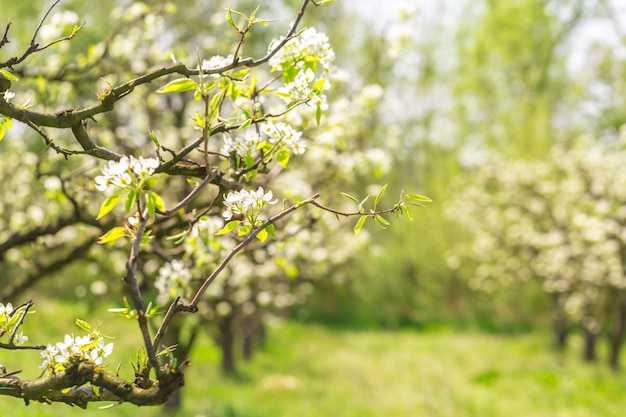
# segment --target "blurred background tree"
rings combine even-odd
[[[624,122],[625,10],[619,1],[601,0],[538,0],[447,2],[393,2],[384,10],[374,2],[345,1],[336,3],[342,10],[321,10],[318,27],[326,31],[337,54],[337,68],[341,68],[329,100],[339,111],[329,113],[327,123],[312,136],[306,156],[308,172],[329,190],[359,193],[366,185],[374,183],[370,195],[387,182],[390,197],[403,189],[417,189],[436,200],[409,228],[404,223],[392,224],[386,232],[370,227],[362,245],[334,265],[322,253],[314,270],[303,269],[297,249],[285,263],[282,278],[292,284],[294,273],[316,289],[309,295],[274,311],[278,315],[335,325],[394,328],[404,326],[469,328],[509,332],[549,327],[557,319],[582,321],[580,313],[565,318],[545,293],[543,279],[495,252],[468,257],[466,249],[476,241],[470,222],[487,220],[489,206],[503,209],[492,215],[495,220],[510,207],[523,207],[528,201],[509,191],[505,198],[483,183],[487,171],[495,184],[510,170],[522,182],[533,173],[548,169],[542,162],[563,158],[582,141],[591,154],[597,143],[610,154]],[[216,48],[229,32],[222,30],[223,4],[209,7],[197,0],[191,8],[168,9],[162,2],[146,2],[161,16],[157,18],[124,1],[90,5],[77,1],[63,2],[64,9],[74,11],[91,29],[70,44],[75,63],[47,62],[48,79],[29,79],[28,68],[18,75],[32,83],[38,101],[51,103],[70,94],[93,94],[85,85],[107,84],[89,70],[95,63],[121,66],[129,74],[154,63],[153,48],[190,60],[197,49],[208,55],[229,53]],[[84,255],[51,248],[41,255],[28,245],[20,254],[6,249],[4,268],[19,277],[15,282],[33,282],[23,271],[28,259],[39,258],[37,277],[48,277],[40,290],[93,303],[100,291],[114,291],[108,281],[120,273],[113,268],[106,280],[85,262],[58,273],[54,259]],[[14,219],[2,230],[12,230],[37,219],[38,215],[19,194],[20,186],[57,169],[73,177],[77,168],[69,164],[50,167],[36,157],[44,148],[39,139],[24,131],[25,142],[3,140],[1,147],[17,146],[33,169],[23,178],[4,176],[0,188],[16,197],[12,210],[27,213]],[[137,106],[147,105],[141,117],[107,120],[98,124],[118,146],[147,140],[142,135],[160,116],[158,104],[138,98]],[[610,285],[602,287],[602,301],[589,307],[597,313],[587,326],[567,328],[591,336],[619,335],[603,315],[618,292]],[[487,265],[512,269],[524,284],[500,287],[494,292],[475,291],[475,277]],[[45,199],[48,216],[72,204],[63,190],[63,181],[50,180],[27,192],[29,198],[54,195],[59,208]],[[42,4],[27,1],[10,3],[0,11],[0,21],[10,15],[16,27],[20,21],[35,21]],[[168,125],[181,127],[188,111],[176,98],[168,98],[176,112],[161,122],[160,140],[168,141]],[[466,200],[454,201],[464,188],[486,191],[487,206],[465,206]],[[135,36],[137,41],[124,47],[137,51],[135,57],[109,56],[114,44]],[[284,17],[290,2],[277,0],[264,5],[272,17]],[[119,21],[123,10],[137,10],[132,20],[119,25],[117,36],[102,21]],[[318,239],[334,252],[343,242],[333,242],[333,222]],[[73,69],[73,89],[56,80],[63,66]],[[251,53],[266,44],[274,34],[273,29],[246,46]],[[3,286],[3,297],[15,296],[29,286]],[[361,150],[368,166],[349,161],[348,154]],[[540,215],[524,221],[551,233]],[[227,4],[236,9],[254,9],[254,2],[242,1]],[[28,33],[20,33],[9,48],[28,43]],[[618,197],[603,218],[612,218],[619,213]],[[203,27],[209,20],[213,36],[189,28]],[[71,218],[89,231],[94,226],[85,219]],[[530,263],[547,254],[538,250],[527,256]],[[86,247],[101,231],[83,235]],[[84,46],[103,38],[107,41],[87,51]],[[511,225],[502,220],[497,224],[505,234]],[[330,148],[324,137],[341,138]],[[23,161],[6,161],[7,171]],[[306,243],[294,242],[293,246],[306,251]],[[340,159],[339,168],[327,162]],[[585,163],[586,150],[578,158]],[[96,251],[88,257],[102,258]],[[149,39],[151,48],[141,48]],[[491,204],[499,195],[499,205]]]

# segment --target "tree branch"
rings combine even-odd
[[[215,269],[204,281],[200,288],[196,292],[190,304],[183,307],[180,309],[186,311],[195,312],[199,309],[197,306],[201,297],[209,286],[219,274],[230,262],[238,252],[242,250],[247,245],[263,230],[268,226],[273,224],[289,214],[305,205],[313,203],[320,195],[316,194],[286,209],[275,215],[261,225],[259,226],[234,248],[229,252],[227,256],[223,258],[219,265]]]
[[[33,381],[17,378],[13,376],[0,377],[0,395],[6,395],[23,399],[27,405],[32,401],[46,403],[59,402],[86,408],[88,403],[93,402],[105,401],[128,402],[139,406],[156,405],[161,405],[169,399],[170,395],[184,385],[184,376],[180,369],[163,374],[158,382],[147,388],[143,388],[105,371],[102,367],[90,362],[83,361],[72,364],[64,371]],[[92,386],[84,386],[87,382]],[[96,391],[93,387],[101,388]]]

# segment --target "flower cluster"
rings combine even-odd
[[[4,304],[0,302],[0,335],[6,332],[12,331],[15,324],[15,321],[11,319],[14,317],[14,306],[10,303]],[[13,344],[19,346],[25,343],[29,339],[21,332],[16,333],[13,339]]]
[[[40,367],[51,373],[53,373],[64,370],[71,360],[86,361],[90,361],[98,365],[102,364],[104,358],[108,357],[112,353],[113,347],[113,342],[105,345],[103,337],[91,334],[81,337],[75,337],[67,333],[64,338],[63,342],[58,342],[54,345],[48,344],[47,348],[39,354],[43,360]]]
[[[228,155],[235,153],[238,157],[243,159],[253,157],[258,149],[258,145],[262,142],[261,138],[255,131],[248,131],[242,136],[235,137],[227,136],[224,137],[224,144],[221,150],[221,153]]]
[[[324,78],[315,79],[315,74],[309,67],[298,72],[294,80],[285,84],[285,86],[276,90],[287,103],[303,102],[311,100],[315,105],[319,105],[323,109],[327,109],[327,100],[326,95],[321,92],[330,88],[330,84],[328,80]]]
[[[164,303],[171,298],[174,298],[180,296],[184,296],[192,277],[190,272],[183,261],[178,260],[174,260],[163,265],[160,269],[154,285],[159,293],[158,300],[160,303]]]
[[[154,173],[159,164],[159,160],[155,158],[144,158],[142,157],[136,158],[132,156],[124,156],[118,161],[109,161],[107,165],[102,169],[102,175],[95,177],[95,187],[100,191],[105,192],[112,186],[127,191],[135,189],[138,184],[142,184],[145,179]]]
[[[298,36],[288,41],[269,61],[272,71],[282,71],[285,82],[285,86],[277,90],[277,94],[289,104],[312,101],[315,105],[322,109],[327,109],[326,97],[323,91],[330,88],[330,84],[327,78],[323,76],[316,78],[316,72],[318,65],[322,67],[324,75],[330,73],[331,69],[331,64],[335,57],[334,53],[325,34],[319,33],[313,28],[308,28]],[[269,50],[272,51],[282,39],[270,45]]]
[[[271,121],[261,124],[261,131],[266,134],[269,139],[269,142],[273,145],[283,146],[289,149],[292,153],[296,155],[305,153],[306,147],[306,143],[302,138],[302,132],[296,131],[291,125],[281,122],[275,123]]]
[[[328,73],[331,69],[331,64],[335,57],[335,53],[331,47],[328,38],[326,34],[317,32],[315,28],[307,28],[297,37],[287,42],[282,49],[277,52],[269,61],[273,71],[284,71],[286,67],[295,64],[297,68],[303,69],[306,62],[314,61],[319,63]],[[272,51],[283,38],[271,43],[268,51]]]
[[[207,60],[203,60],[200,68],[204,71],[210,71],[226,67],[226,66],[231,65],[234,61],[234,57],[232,54],[225,57],[218,55],[214,56]],[[212,74],[213,77],[218,77],[220,74]]]
[[[302,138],[302,133],[294,129],[291,125],[281,122],[275,123],[270,120],[260,125],[260,130],[266,137],[266,139],[254,131],[248,131],[242,136],[233,137],[229,136],[224,136],[224,144],[221,149],[221,154],[228,155],[236,154],[240,159],[253,158],[256,156],[259,149],[276,152],[280,150],[286,150],[295,155],[299,155],[304,153],[306,149],[306,143]]]
[[[249,190],[233,191],[229,192],[229,194],[225,196],[224,203],[226,209],[223,214],[223,216],[226,220],[230,220],[235,216],[241,215],[245,219],[254,225],[263,207],[267,204],[274,204],[276,200],[272,201],[273,195],[271,191],[265,192],[262,187],[259,187],[257,191],[247,191]]]

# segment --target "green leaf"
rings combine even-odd
[[[198,127],[203,128],[204,126],[204,119],[200,113],[196,111],[194,119]]]
[[[243,236],[247,234],[251,231],[252,227],[250,225],[246,225],[241,227],[240,228],[238,231],[238,236]]]
[[[83,27],[83,25],[77,24],[76,23],[72,29],[72,31],[68,37],[70,38],[68,39],[73,39],[77,34]]]
[[[277,160],[279,164],[285,168],[286,168],[290,158],[290,153],[286,150],[282,150],[278,152],[277,156]]]
[[[357,235],[359,234],[364,224],[367,217],[365,216],[361,216],[356,224],[354,228],[354,234]]]
[[[287,99],[292,98],[290,97],[292,96],[287,93],[282,92],[278,91],[274,91],[273,94],[280,98]],[[319,106],[318,107],[319,109]]]
[[[221,235],[229,233],[237,228],[241,222],[242,221],[237,220],[233,220],[233,221],[228,222],[223,228],[216,233],[216,235]]]
[[[233,10],[229,8],[227,8],[226,11],[227,11],[226,15],[226,19],[229,24],[238,32],[239,32],[239,29],[235,23],[232,16]]]
[[[163,199],[156,193],[148,190],[148,200],[147,205],[150,217],[154,219],[156,210],[163,212],[165,211],[165,205]]]
[[[150,243],[153,238],[153,236],[150,236],[146,234],[145,234],[141,236],[140,243],[142,244],[146,244]]]
[[[253,119],[249,118],[250,119],[246,119],[238,128],[238,130],[242,130],[248,127],[252,124]]]
[[[264,152],[264,153],[268,153],[273,147],[273,146],[270,142],[264,141],[257,145],[257,150],[260,150]]]
[[[428,197],[420,195],[411,194],[407,194],[406,197],[406,198],[414,201],[423,202],[432,202],[433,200]]]
[[[158,147],[160,147],[160,143],[159,142],[155,131],[154,130],[150,130],[149,132],[149,136],[153,143]]]
[[[137,194],[136,190],[132,190],[127,194],[125,202],[125,211],[128,212],[130,211],[133,205],[136,200]]]
[[[204,93],[207,94],[217,85],[217,82],[215,81],[209,81],[204,84]]]
[[[184,92],[196,89],[196,84],[194,80],[187,78],[180,78],[170,82],[156,91],[158,93]]]
[[[174,244],[178,245],[178,244],[182,243],[187,236],[189,232],[190,231],[186,230],[185,231],[178,233],[178,234],[166,237],[166,240],[170,240],[174,242]]]
[[[248,88],[248,96],[252,97],[254,93],[257,85],[257,74],[258,73],[254,72],[250,81]]]
[[[0,74],[6,78],[12,81],[17,81],[20,79],[17,77],[9,71],[5,69],[0,69]]]
[[[265,228],[261,230],[256,234],[256,238],[260,240],[260,241],[264,243],[268,236],[268,233],[266,229]]]
[[[6,325],[8,329],[12,329],[17,325],[21,318],[21,314],[15,314],[18,312],[14,312],[13,314]]]
[[[277,239],[274,226],[273,224],[268,224],[265,228],[265,229],[273,240],[277,240]]]
[[[117,313],[115,314],[122,313],[127,313],[128,311],[128,309],[126,308],[109,308],[107,311],[111,313]]]
[[[210,104],[209,111],[212,114],[217,114],[219,118],[219,111],[223,101],[225,92],[226,91],[222,90],[217,93],[211,100]]]
[[[96,218],[96,221],[100,219],[110,212],[116,205],[122,197],[118,195],[114,195],[109,197],[102,203],[99,212]]]
[[[387,184],[385,184],[381,189],[376,197],[374,204],[374,210],[375,210],[382,196],[386,190],[387,186]]]
[[[246,155],[245,160],[246,168],[249,169],[255,166],[255,162],[254,158],[250,155]]]
[[[405,205],[403,207],[404,211],[411,222],[413,219],[413,217],[411,212],[409,206]]]
[[[390,224],[387,220],[382,217],[381,215],[377,214],[375,217],[376,221],[384,228],[386,227],[384,226],[389,226]]]
[[[322,78],[321,78],[315,82],[313,86],[313,89],[320,90],[322,90],[324,87],[326,83],[326,79]]]
[[[340,195],[349,199],[353,201],[358,205],[359,204],[359,200],[355,197],[346,193],[342,192],[340,192]]]
[[[122,237],[126,236],[126,229],[123,227],[114,227],[98,239],[98,243],[100,244],[111,243]]]
[[[75,324],[82,329],[89,333],[91,333],[92,329],[90,324],[89,323],[85,321],[80,319],[76,319]]]
[[[89,343],[81,346],[78,350],[83,351],[91,349],[99,345],[100,344],[100,340],[96,339]]]

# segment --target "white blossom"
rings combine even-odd
[[[5,305],[2,303],[0,303],[0,320],[3,320],[3,317],[6,321],[10,317],[14,309],[11,302],[10,304],[10,302]]]
[[[105,193],[111,187],[119,188],[125,191],[131,190],[136,184],[140,183],[153,174],[159,165],[159,160],[155,158],[142,158],[144,157],[135,158],[132,156],[122,156],[119,161],[109,161],[106,166],[102,169],[102,175],[96,176],[94,180],[96,189]]]
[[[282,96],[287,103],[298,102],[312,101],[314,105],[319,105],[323,109],[327,109],[327,96],[321,92],[330,88],[330,82],[325,78],[316,79],[315,74],[310,68],[299,70],[293,81],[286,84],[277,90]],[[315,86],[321,85],[320,88]]]
[[[224,137],[224,144],[221,150],[221,153],[227,155],[234,153],[241,158],[253,157],[256,154],[259,143],[261,143],[261,137],[253,131],[248,131],[242,136],[238,136],[234,137],[226,135]]]
[[[144,178],[149,176],[153,174],[159,165],[159,160],[155,158],[146,158],[140,157],[136,159],[131,156],[130,159],[130,166],[135,174],[140,178]]]
[[[70,360],[74,359],[82,361],[89,361],[98,365],[102,364],[104,358],[108,357],[112,352],[114,346],[113,343],[104,344],[104,337],[91,335],[73,337],[73,334],[66,334],[62,342],[58,342],[54,345],[48,344],[45,350],[40,353],[40,356],[43,360],[39,368],[43,368],[52,373],[64,369]]]
[[[24,332],[18,332],[15,336],[13,342],[16,346],[21,346],[30,339],[22,333]]]
[[[301,68],[304,68],[305,62],[307,57],[314,56],[326,71],[331,71],[331,64],[336,56],[330,45],[327,35],[323,33],[319,33],[316,29],[311,27],[306,29],[297,37],[289,41],[271,58],[269,62],[273,70],[283,70],[285,65],[291,65],[294,63]],[[283,38],[272,42],[269,47],[269,51],[274,50],[278,44]]]
[[[8,102],[13,98],[15,97],[15,93],[10,91],[11,90],[6,90],[3,94],[3,96],[4,100]]]
[[[223,213],[223,216],[227,221],[231,219],[236,215],[241,215],[247,220],[252,223],[254,223],[258,217],[263,207],[267,204],[273,204],[277,201],[272,201],[273,195],[271,191],[265,192],[262,187],[259,187],[257,191],[250,191],[246,190],[236,191],[231,191],[224,199],[224,205],[226,209]]]
[[[234,56],[231,54],[226,57],[219,55],[214,56],[207,60],[203,60],[200,68],[204,71],[208,71],[220,69],[226,67],[234,62]],[[219,74],[211,74],[213,78],[219,77]]]
[[[289,124],[282,122],[275,123],[271,121],[267,121],[261,125],[261,131],[269,137],[269,142],[274,145],[279,144],[284,146],[289,149],[292,153],[296,155],[305,153],[306,147],[306,143],[302,138],[302,132],[297,131]]]

